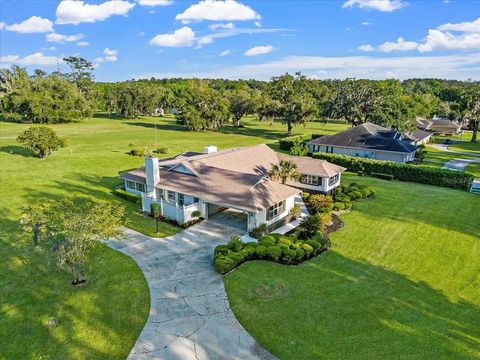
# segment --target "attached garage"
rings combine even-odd
[[[244,211],[226,207],[211,203],[208,203],[207,206],[208,220],[229,227],[234,228],[248,233],[248,213]]]

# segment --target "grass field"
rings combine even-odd
[[[224,279],[232,309],[244,327],[264,346],[282,359],[469,359],[480,358],[480,208],[480,197],[465,192],[411,183],[392,182],[347,175],[344,182],[354,181],[375,186],[378,190],[375,198],[354,203],[354,212],[342,216],[346,226],[331,236],[332,250],[300,266],[285,266],[269,262],[256,261],[245,263]]]
[[[147,285],[140,270],[131,259],[103,246],[96,249],[86,276],[92,281],[85,287],[73,290],[69,285],[69,275],[60,270],[37,250],[32,249],[29,238],[20,231],[18,223],[22,205],[38,203],[43,200],[73,195],[82,195],[122,202],[127,206],[131,227],[153,236],[166,236],[176,232],[177,228],[164,224],[156,235],[154,221],[136,213],[134,205],[114,197],[110,191],[120,183],[117,172],[140,166],[144,159],[127,155],[130,142],[137,148],[169,147],[171,155],[186,150],[202,150],[205,145],[216,145],[221,148],[267,143],[273,144],[284,135],[286,126],[264,124],[252,119],[246,119],[244,128],[225,127],[221,132],[186,132],[171,119],[144,119],[128,120],[97,118],[80,123],[52,125],[58,133],[67,137],[69,146],[60,150],[45,160],[38,159],[16,143],[15,137],[29,125],[0,123],[0,253],[2,257],[0,264],[0,359],[124,359],[141,330],[148,315],[149,302]],[[332,133],[345,129],[347,125],[335,124],[323,125],[316,123],[294,129],[298,133]],[[51,316],[60,321],[56,329],[49,329],[46,324]]]

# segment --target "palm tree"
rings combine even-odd
[[[280,180],[282,184],[286,184],[287,180],[297,180],[300,178],[301,174],[298,172],[296,164],[294,162],[286,160],[282,160],[277,164],[273,164],[269,172],[268,171],[268,176],[273,180]]]

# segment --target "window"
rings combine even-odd
[[[158,189],[157,187],[156,191],[157,199],[165,200],[164,197],[164,193],[163,189]]]
[[[199,202],[199,198],[195,197],[194,196],[193,201],[194,203],[198,203]]]
[[[303,184],[312,185],[316,186],[321,185],[321,178],[318,177],[318,176],[302,174],[300,181]]]
[[[173,202],[175,202],[175,192],[169,191],[167,191],[168,199],[168,201]]]
[[[136,189],[137,190],[141,192],[145,192],[145,184],[141,183],[135,183]]]
[[[270,220],[278,216],[284,212],[285,203],[286,202],[282,201],[268,208],[267,215],[267,220]]]
[[[329,186],[331,186],[338,182],[339,178],[339,174],[337,174],[334,176],[329,178]]]
[[[184,205],[184,194],[180,193],[178,193],[178,204],[180,205]]]
[[[127,188],[134,189],[135,189],[135,182],[128,180],[127,179],[126,184]]]

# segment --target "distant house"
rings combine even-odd
[[[402,163],[415,160],[415,153],[418,147],[412,143],[412,139],[407,137],[399,131],[382,127],[372,123],[367,122],[342,132],[332,135],[324,136],[311,140],[307,144],[310,153],[319,152],[332,153],[337,154],[381,160],[387,160]]]
[[[419,117],[416,118],[417,127],[419,130],[430,131],[438,135],[451,135],[460,134],[462,131],[462,124],[457,122],[446,119],[435,118],[431,119],[426,119]]]
[[[431,139],[431,138],[434,134],[434,132],[433,131],[423,130],[417,128],[416,130],[404,133],[403,134],[403,140],[409,141],[412,145],[417,145],[417,146],[428,143]]]
[[[269,226],[286,217],[294,205],[296,196],[304,189],[317,192],[331,193],[340,185],[341,173],[347,169],[319,159],[300,157],[281,156],[264,144],[255,146],[229,149],[218,151],[215,146],[206,147],[203,153],[185,152],[171,158],[161,159],[154,157],[145,157],[145,166],[135,170],[121,174],[120,178],[124,180],[126,191],[141,195],[143,211],[149,211],[152,203],[159,204],[162,215],[182,223],[194,220],[193,213],[199,211],[202,217],[208,218],[229,208],[241,213],[244,231],[249,231],[263,224]],[[284,159],[295,162],[301,175],[298,182],[289,182],[285,185],[270,179],[267,174],[273,165]]]

